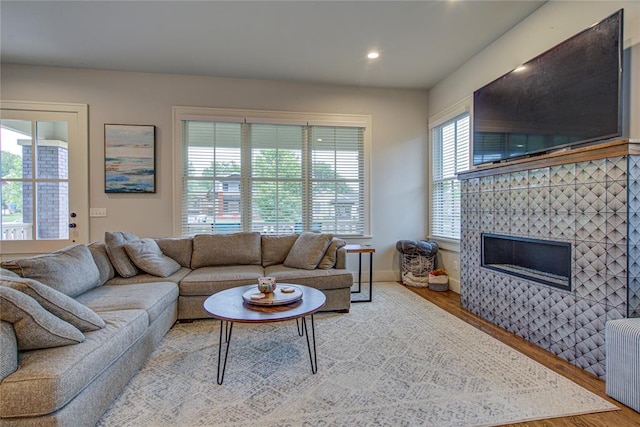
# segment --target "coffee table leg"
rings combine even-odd
[[[296,324],[298,335],[302,337],[303,335],[304,337],[304,331],[303,327],[299,318],[296,318]]]
[[[312,313],[310,317],[311,319],[311,329],[313,348],[313,352],[312,350],[309,336],[308,332],[307,327],[306,317],[302,317],[301,322],[303,327],[304,333],[306,336],[311,366],[312,374],[316,374],[318,366],[317,365],[317,356],[315,334],[314,317]]]
[[[220,385],[223,383],[227,360],[228,353],[230,345],[231,335],[232,337],[233,322],[223,321],[221,319],[220,324],[219,346],[218,353],[217,378],[217,384]],[[222,364],[222,372],[221,369],[222,345],[223,337],[223,329],[224,331],[225,340],[226,346],[224,358]]]

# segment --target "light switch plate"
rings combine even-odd
[[[106,217],[107,215],[107,209],[105,208],[90,208],[90,217]]]

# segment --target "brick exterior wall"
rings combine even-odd
[[[37,184],[37,221],[37,239],[68,239],[68,232],[69,214],[68,210],[69,200],[68,182],[45,182]],[[37,159],[38,179],[68,179],[68,150],[62,147],[42,145],[37,148]],[[23,188],[23,222],[31,223],[35,220],[32,205],[34,191],[32,183],[24,183]],[[33,177],[32,162],[32,148],[29,144],[22,147],[23,153],[23,177],[28,178]]]

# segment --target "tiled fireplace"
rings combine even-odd
[[[602,378],[605,374],[604,326],[607,320],[640,316],[640,153],[638,144],[624,140],[595,146],[475,170],[462,174],[461,301],[464,308],[513,333]],[[570,268],[569,287],[556,286],[482,265],[482,234],[490,236],[503,236],[528,241],[557,242],[570,246]]]

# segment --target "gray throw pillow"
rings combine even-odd
[[[324,255],[333,238],[333,234],[326,234],[310,232],[303,232],[297,239],[286,258],[283,264],[288,267],[312,270],[316,268]]]
[[[278,264],[282,264],[299,236],[298,234],[291,234],[287,235],[261,235],[262,261],[262,266],[265,267]]]
[[[137,241],[139,238],[133,234],[128,232],[105,232],[105,242],[107,253],[117,273],[121,276],[126,278],[135,276],[139,271],[135,264],[130,260],[124,248],[124,245],[129,242]]]
[[[16,335],[18,350],[32,350],[76,344],[84,341],[85,337],[78,329],[47,311],[32,298],[21,292],[5,286],[0,286],[0,304],[2,308],[0,312],[0,320],[11,323]]]
[[[155,240],[149,238],[145,238],[137,241],[126,243],[124,247],[127,254],[134,264],[142,270],[152,275],[162,277],[167,277],[179,270],[181,268],[180,264],[171,258],[163,254]]]
[[[69,296],[74,297],[100,285],[100,273],[87,246],[79,244],[53,252],[28,258],[6,261],[2,263],[2,267],[10,270],[23,277],[36,280]]]
[[[0,281],[0,286],[6,286],[19,291],[33,298],[45,309],[59,318],[69,323],[84,332],[98,330],[106,326],[102,318],[89,308],[83,305],[72,298],[54,289],[34,280],[23,278],[7,278]]]
[[[104,242],[95,242],[87,245],[96,264],[100,273],[100,277],[99,284],[102,285],[107,281],[111,279],[115,276],[115,271],[106,250],[106,246]]]
[[[20,276],[12,271],[4,268],[0,268],[0,278],[11,277],[15,278]]]
[[[346,245],[346,241],[342,240],[343,239],[334,238],[331,242],[324,255],[317,267],[319,269],[330,269],[334,267],[336,263],[337,259],[337,254],[338,250]]]
[[[16,335],[12,324],[4,321],[0,321],[0,382],[18,369],[18,356]]]

